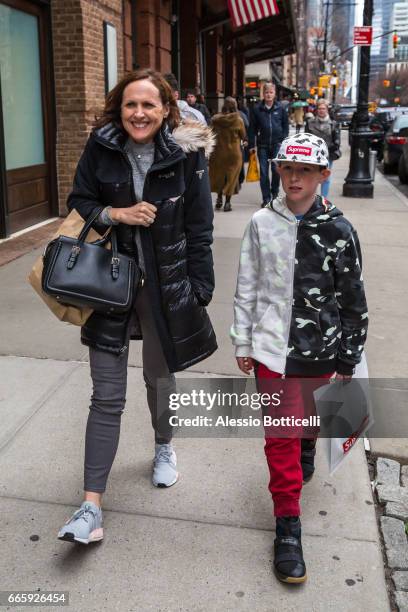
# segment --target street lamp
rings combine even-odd
[[[372,198],[374,192],[370,171],[370,165],[369,161],[371,132],[369,128],[368,102],[369,86],[370,62],[370,46],[363,45],[360,50],[359,90],[355,126],[351,131],[351,148],[349,172],[345,180],[343,187],[343,195],[347,197],[353,197]],[[364,7],[363,26],[372,26],[373,4],[373,0],[365,0]]]

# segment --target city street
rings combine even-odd
[[[322,451],[318,452],[318,470],[312,482],[304,487],[302,502],[303,545],[309,581],[296,588],[285,586],[275,579],[271,565],[274,530],[271,499],[267,488],[268,476],[261,439],[180,439],[175,442],[181,481],[169,490],[155,489],[150,481],[153,441],[142,376],[140,346],[134,342],[131,349],[127,405],[122,422],[121,440],[104,501],[104,542],[85,548],[56,540],[57,531],[81,501],[84,437],[91,387],[86,348],[79,343],[79,329],[56,320],[26,282],[26,277],[41,248],[0,267],[0,310],[1,357],[0,410],[3,425],[0,434],[0,508],[3,519],[0,533],[2,590],[69,590],[71,610],[78,612],[121,611],[290,611],[301,610],[315,612],[368,610],[382,612],[390,609],[369,473],[363,443],[359,443],[334,476],[329,476],[327,462]],[[404,323],[408,306],[408,241],[408,199],[377,171],[374,199],[348,199],[341,196],[349,158],[343,131],[343,156],[335,165],[330,197],[358,229],[363,251],[363,265],[370,316],[367,357],[371,377],[405,377],[408,370],[408,327]],[[232,213],[216,212],[214,251],[217,290],[209,311],[217,333],[219,350],[210,358],[177,377],[238,375],[229,335],[240,245],[243,230],[260,203],[259,183],[245,185],[239,195],[232,198]],[[406,440],[371,440],[373,451],[408,460]]]
[[[404,195],[408,197],[408,185],[404,184],[403,185],[399,179],[398,174],[392,174],[384,175],[383,171],[382,166],[381,164],[377,164],[377,169],[396,189]]]

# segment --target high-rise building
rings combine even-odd
[[[320,27],[322,23],[323,3],[319,0],[308,0],[307,5],[307,18],[308,26],[313,28]]]
[[[405,0],[394,3],[390,29],[396,32],[399,38],[398,46],[394,50],[393,41],[393,34],[388,35],[388,54],[387,73],[398,70],[407,68],[408,62],[408,0]]]
[[[374,43],[371,49],[371,68],[370,73],[373,78],[377,78],[381,73],[385,71],[387,62],[389,57],[389,36],[385,35],[380,38],[376,38],[392,30],[392,22],[393,8],[398,0],[374,0],[373,31]]]

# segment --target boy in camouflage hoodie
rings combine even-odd
[[[330,176],[328,149],[323,139],[307,133],[285,138],[275,159],[285,194],[254,214],[244,234],[234,305],[234,323],[231,329],[231,337],[236,349],[237,366],[247,375],[254,368],[259,390],[263,390],[265,381],[284,377],[351,378],[355,367],[360,361],[366,337],[368,321],[367,306],[362,277],[361,254],[357,233],[350,223],[334,205],[316,194],[318,186]],[[306,569],[302,551],[299,501],[303,482],[311,478],[314,470],[315,439],[295,437],[278,438],[266,437],[265,449],[270,475],[269,489],[272,495],[276,520],[275,558],[274,565],[276,576],[284,582],[297,583],[306,581]],[[303,403],[300,395],[297,403]]]

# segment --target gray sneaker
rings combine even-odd
[[[57,534],[59,539],[71,542],[78,542],[84,544],[99,541],[103,539],[102,517],[102,510],[92,502],[84,501],[81,506],[72,516]]]
[[[153,471],[152,482],[154,486],[163,488],[172,486],[178,481],[178,473],[176,468],[177,462],[176,454],[171,443],[165,444],[159,444],[155,443],[155,456],[153,464]]]

